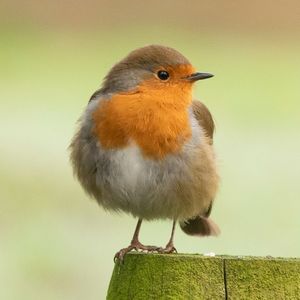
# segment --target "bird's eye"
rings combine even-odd
[[[166,80],[169,78],[169,73],[167,71],[161,70],[157,72],[157,74],[158,78],[165,81]]]

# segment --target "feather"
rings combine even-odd
[[[217,224],[216,224],[209,218],[203,217],[201,216],[197,216],[194,218],[182,221],[179,223],[181,228],[186,234],[194,236],[215,236],[219,235],[220,231],[220,230]]]

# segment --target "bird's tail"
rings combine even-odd
[[[200,216],[196,216],[196,217],[186,220],[179,222],[181,228],[186,234],[194,236],[215,236],[219,235],[220,231],[218,225],[214,223],[211,219],[204,217]]]

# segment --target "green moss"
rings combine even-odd
[[[167,300],[211,299],[209,300],[228,299],[236,300],[249,299],[253,300],[260,299],[300,299],[300,259],[294,259],[250,257],[237,257],[227,256],[207,257],[200,255],[190,255],[180,254],[168,255],[152,254],[130,253],[125,258],[124,264],[117,263],[114,269],[107,296],[107,300],[137,300],[141,299],[154,300],[158,299]]]
[[[226,280],[228,296],[228,299],[254,299],[270,299],[274,300],[279,299],[300,299],[300,259],[294,259],[254,258],[250,259],[245,258],[241,259],[230,259],[225,261],[226,271]]]
[[[139,254],[130,254],[125,257],[125,264],[116,264],[112,277],[108,292],[107,299],[112,300],[118,300],[159,299],[177,300],[198,299],[224,299],[223,266],[222,259],[218,258],[207,258],[194,255],[163,255],[155,254],[151,255]]]

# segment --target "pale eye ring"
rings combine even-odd
[[[157,73],[158,78],[163,81],[164,81],[168,80],[170,75],[169,74],[167,71],[163,70],[159,70]]]

